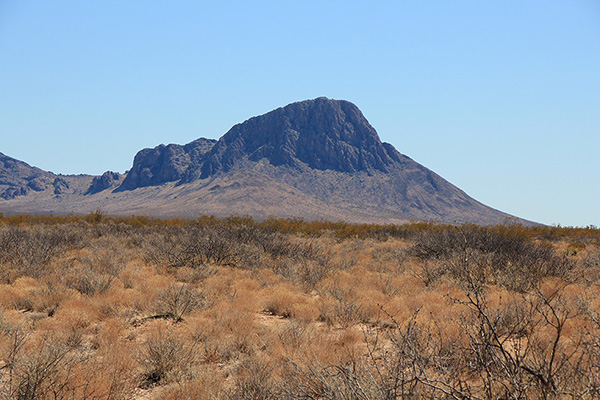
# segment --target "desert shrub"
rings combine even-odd
[[[237,367],[235,375],[234,387],[228,392],[226,398],[232,400],[267,400],[280,398],[277,393],[275,380],[273,378],[274,367],[272,365],[258,357],[254,357],[245,360]]]
[[[9,266],[13,271],[13,275],[6,278],[14,279],[20,276],[27,276],[38,278],[46,273],[49,262],[67,249],[83,246],[83,239],[76,225],[60,225],[51,227],[39,226],[26,227],[16,226],[0,226],[0,264]]]
[[[109,220],[104,223],[95,223],[91,225],[86,225],[86,228],[89,232],[90,237],[95,238],[100,238],[104,237],[117,238],[122,241],[128,242],[133,240],[135,244],[135,236],[141,229],[140,225],[128,223],[112,221]]]
[[[579,380],[586,380],[590,394],[589,398],[600,398],[600,312],[598,306],[598,298],[595,296],[586,296],[579,304],[582,313],[585,317],[585,324],[582,330],[585,331],[585,338],[583,341],[584,352],[588,355],[589,361],[580,368],[585,372],[579,374]]]
[[[236,361],[247,356],[252,356],[265,350],[270,346],[273,339],[267,331],[260,329],[254,313],[243,309],[239,304],[232,304],[228,302],[223,302],[210,310],[212,322],[209,327],[202,330],[195,330],[205,336],[203,342],[204,358],[206,362],[220,362],[224,363]]]
[[[300,285],[307,291],[311,290],[332,271],[333,267],[330,253],[325,250],[323,246],[312,239],[306,240],[284,238],[290,243],[286,246],[286,251],[277,252],[272,254],[272,258],[271,269],[276,273]]]
[[[68,287],[74,289],[87,296],[93,296],[98,293],[103,293],[109,289],[116,276],[109,274],[102,274],[95,271],[88,267],[78,268],[68,279],[67,282]]]
[[[331,265],[324,256],[314,259],[303,258],[297,259],[290,258],[277,260],[274,264],[273,269],[274,272],[302,286],[307,291],[312,290],[320,282],[331,273],[332,269]]]
[[[29,302],[30,309],[34,311],[43,313],[51,317],[59,307],[61,303],[73,295],[72,291],[67,289],[62,283],[50,281],[46,283],[39,283],[34,289],[30,290],[26,297],[20,299],[21,305],[22,306]],[[27,307],[17,308],[20,309],[24,309]]]
[[[185,315],[206,305],[206,299],[203,292],[188,284],[172,284],[161,290],[157,294],[155,308],[159,314],[167,316],[177,322],[181,321]]]
[[[267,313],[275,316],[279,316],[283,318],[288,318],[292,317],[293,313],[292,309],[291,304],[287,303],[280,298],[271,298],[266,301],[263,309],[265,313]]]
[[[338,325],[345,329],[365,320],[366,316],[363,308],[363,304],[357,299],[355,289],[351,287],[341,287],[335,282],[320,289],[320,291],[324,300],[321,304],[320,309],[321,313],[319,319],[330,325]]]
[[[52,399],[75,398],[81,399],[100,398],[100,392],[97,387],[93,386],[89,377],[83,377],[79,372],[90,360],[88,355],[80,351],[68,333],[63,337],[55,335],[44,335],[35,337],[31,331],[21,326],[10,326],[4,325],[2,331],[7,341],[3,350],[3,357],[6,361],[7,378],[0,390],[0,397],[8,399]]]
[[[180,400],[184,399],[188,400],[199,399],[221,399],[225,398],[224,382],[225,378],[221,373],[211,366],[202,366],[194,369],[194,375],[190,380],[164,387],[155,397],[164,400]]]
[[[244,254],[243,247],[250,239],[247,228],[222,225],[204,225],[198,224],[193,226],[162,229],[152,234],[145,243],[146,253],[155,263],[166,265],[171,268],[186,267],[195,268],[209,263],[239,266]]]
[[[309,341],[314,333],[312,328],[307,321],[289,320],[278,332],[278,337],[287,355],[293,355],[300,351],[304,344]]]
[[[64,274],[62,277],[68,287],[77,290],[84,295],[91,296],[107,291],[118,277],[124,267],[126,262],[122,251],[117,250],[114,242],[110,241],[104,241],[104,243],[95,243],[79,257],[71,261],[71,268],[67,271],[58,271]]]
[[[358,399],[365,400],[392,400],[404,398],[426,398],[419,395],[424,394],[410,389],[411,380],[403,380],[404,370],[385,370],[383,365],[375,366],[372,359],[366,358],[354,359],[347,361],[340,360],[336,363],[322,363],[317,360],[302,360],[297,361],[289,359],[284,363],[284,371],[279,395],[279,399],[299,399],[348,400]]]
[[[422,232],[418,237],[415,244],[408,250],[409,254],[425,261],[417,275],[429,286],[445,274],[466,285],[482,285],[494,283],[509,289],[523,292],[529,289],[543,278],[549,276],[565,276],[573,264],[557,256],[553,248],[548,244],[538,243],[525,236],[520,230],[509,227],[482,227],[471,225],[464,225],[460,227],[450,227]]]
[[[469,293],[463,304],[467,306],[461,327],[463,333],[470,341],[469,351],[464,351],[463,356],[469,366],[481,376],[481,380],[477,382],[469,382],[464,377],[462,383],[470,385],[474,397],[477,391],[484,391],[509,398],[561,398],[566,395],[579,398],[588,391],[586,379],[580,380],[589,356],[582,344],[582,338],[576,334],[569,338],[565,337],[565,331],[571,326],[578,323],[579,318],[568,301],[563,288],[536,288],[534,292],[508,302],[501,302],[495,306],[491,306],[484,293]]]
[[[453,226],[430,224],[394,226],[277,220],[258,222],[242,217],[223,219],[207,217],[189,221],[94,215],[87,217],[5,216],[0,223],[0,303],[6,309],[0,331],[0,398],[78,399],[179,398],[245,399],[250,398],[311,399],[433,399],[600,398],[600,285],[600,270],[597,229]],[[397,322],[384,309],[397,316]]]
[[[15,391],[15,384],[17,380],[15,376],[22,354],[23,348],[31,336],[31,332],[22,325],[14,325],[1,320],[0,331],[1,338],[2,340],[0,350],[1,357],[5,364],[5,366],[8,371],[8,380],[3,386],[0,392],[2,394],[2,398],[10,398]]]
[[[213,271],[209,264],[215,264],[253,270],[264,268],[270,268],[275,272],[295,281],[299,281],[311,288],[329,272],[329,260],[324,251],[311,241],[295,240],[270,228],[256,225],[236,225],[210,223],[156,230],[152,230],[142,242],[146,255],[155,263],[173,269],[185,267],[206,272],[206,278]]]
[[[194,361],[195,348],[194,343],[175,336],[174,332],[161,324],[151,331],[147,340],[138,350],[135,358],[144,369],[142,387],[149,387],[156,384],[163,384],[167,382],[179,382],[189,378],[190,369]]]
[[[217,268],[207,264],[201,264],[203,265],[198,265],[194,268],[184,267],[178,268],[174,271],[174,275],[177,281],[190,284],[196,284],[217,273]]]
[[[15,372],[16,383],[15,387],[10,389],[15,399],[37,399],[44,398],[51,389],[52,380],[58,373],[69,352],[69,351],[61,346],[52,345],[42,346],[38,352],[32,353],[21,359],[18,368]]]
[[[410,251],[414,255],[422,259],[441,258],[446,257],[457,251],[461,251],[468,248],[480,251],[484,253],[495,253],[500,257],[510,257],[515,258],[530,249],[531,241],[519,230],[515,230],[510,227],[484,227],[468,224],[459,227],[447,226],[421,232],[415,239],[416,243]]]
[[[583,266],[585,270],[589,270],[598,269],[600,268],[600,249],[596,248],[597,249],[589,250],[587,255],[584,259],[583,262]]]
[[[317,358],[298,357],[285,359],[280,399],[377,399],[450,398],[469,399],[596,398],[598,393],[597,363],[597,330],[591,329],[592,334],[571,332],[581,322],[579,313],[574,312],[573,303],[561,288],[539,288],[530,294],[513,296],[509,301],[497,301],[492,305],[484,292],[468,292],[460,299],[456,299],[456,313],[443,320],[432,321],[416,313],[408,320],[399,322],[392,318],[391,328],[367,330],[365,334],[364,351],[357,352],[349,348],[343,358],[340,352],[337,360],[322,361]]]
[[[566,250],[565,251],[565,255],[568,256],[574,256],[578,254],[581,251],[586,249],[586,244],[578,241],[574,241],[574,242],[569,243]]]

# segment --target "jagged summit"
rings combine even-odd
[[[204,178],[219,172],[227,172],[239,162],[245,159],[255,161],[266,159],[274,166],[285,165],[294,166],[301,163],[318,170],[332,170],[342,172],[353,172],[371,170],[387,171],[387,166],[400,160],[400,155],[392,146],[383,144],[375,130],[369,123],[357,106],[347,101],[321,98],[293,103],[260,116],[254,117],[231,128],[206,155],[199,175]]]

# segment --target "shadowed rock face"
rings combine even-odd
[[[42,191],[54,184],[56,177],[53,173],[47,172],[35,167],[32,167],[28,164],[0,153],[0,198],[7,200],[26,195],[32,191]],[[57,181],[58,186],[62,185],[61,181]]]
[[[114,186],[121,180],[122,176],[116,172],[108,171],[102,174],[104,175],[94,177],[91,184],[89,188],[85,194],[88,195],[98,193]]]
[[[56,195],[60,195],[65,193],[67,189],[69,189],[70,185],[69,184],[64,178],[58,177],[57,176],[52,183],[52,185],[54,189],[53,193]]]
[[[188,181],[198,176],[205,178],[220,172],[227,172],[242,160],[258,161],[265,158],[274,166],[286,165],[297,166],[301,163],[313,169],[353,173],[361,171],[376,170],[386,172],[391,164],[400,161],[400,154],[390,145],[384,145],[380,140],[375,129],[371,126],[358,108],[350,102],[321,98],[294,103],[236,125],[220,139],[218,143],[207,153],[200,168],[190,169],[187,177]]]
[[[166,145],[160,145],[152,149],[144,149],[136,154],[133,165],[122,184],[116,190],[116,192],[127,190],[132,190],[141,187],[159,185],[168,182],[181,180],[189,168],[196,168],[201,164],[202,158],[215,144],[216,140],[200,138],[184,146],[174,144]]]

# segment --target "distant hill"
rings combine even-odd
[[[13,199],[19,196],[24,196],[33,191],[38,192],[43,191],[51,187],[57,192],[61,191],[69,185],[63,180],[52,173],[44,171],[36,167],[32,167],[26,163],[7,156],[0,152],[0,198],[6,200]]]
[[[421,220],[455,223],[469,222],[481,224],[503,223],[511,216],[481,204],[433,172],[397,151],[391,144],[381,142],[377,133],[355,105],[346,101],[328,99],[324,97],[290,104],[236,125],[217,141],[201,138],[185,145],[170,144],[142,150],[135,156],[132,168],[125,177],[109,171],[100,177],[78,176],[59,177],[2,155],[5,168],[0,170],[0,212],[23,212],[86,213],[99,209],[111,214],[131,214],[161,217],[194,217],[200,214],[213,214],[219,216],[248,214],[257,218],[278,217],[298,217],[308,219],[344,220],[352,222],[398,223]]]

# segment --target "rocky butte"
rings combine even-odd
[[[223,216],[234,214],[265,218],[272,216],[382,223],[401,223],[413,220],[423,220],[450,223],[470,222],[480,224],[504,223],[511,216],[480,203],[430,170],[397,151],[391,144],[383,142],[356,105],[351,102],[321,98],[293,103],[235,125],[218,140],[200,138],[185,145],[169,144],[141,150],[135,157],[132,167],[125,176],[110,171],[99,177],[87,176],[59,176],[38,169],[4,155],[0,156],[0,212],[19,212],[87,213],[99,209],[108,214],[125,215],[135,214],[156,217],[195,217],[201,214]]]

